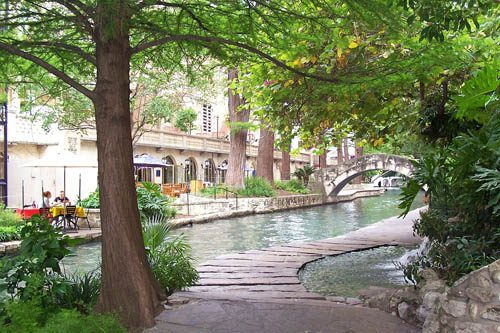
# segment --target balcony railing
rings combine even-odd
[[[146,132],[138,141],[136,145],[143,146],[155,147],[160,149],[165,148],[213,153],[229,154],[229,148],[230,144],[227,140],[187,134],[178,132],[156,131]],[[292,156],[290,160],[306,163],[310,163],[310,154],[302,153],[297,156]],[[95,130],[88,130],[86,134],[82,136],[82,140],[96,141],[96,134]],[[253,157],[257,157],[258,145],[247,145],[247,155]],[[274,150],[274,159],[282,159],[282,154],[280,151]]]

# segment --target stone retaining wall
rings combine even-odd
[[[473,333],[500,332],[500,260],[498,260],[488,266],[482,268],[464,276],[442,294],[438,294],[429,292],[424,295],[424,306],[431,307],[423,326],[423,333],[453,332],[460,333]]]

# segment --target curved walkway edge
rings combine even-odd
[[[223,255],[202,264],[198,267],[200,278],[198,284],[186,290],[173,295],[172,302],[190,302],[173,310],[168,310],[159,315],[157,319],[158,325],[151,331],[186,332],[379,332],[417,332],[417,329],[402,322],[398,318],[378,310],[337,303],[334,298],[329,298],[307,291],[298,279],[298,272],[307,263],[324,257],[389,245],[404,245],[419,244],[421,239],[413,235],[413,221],[418,218],[421,209],[411,211],[404,219],[392,217],[342,236],[315,241],[295,242],[263,249]],[[265,309],[271,310],[277,317],[267,315]],[[312,313],[307,309],[315,309]]]

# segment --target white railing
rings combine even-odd
[[[144,134],[138,141],[138,145],[150,146],[161,148],[165,148],[200,151],[204,152],[228,154],[230,142],[226,140],[194,135],[190,135],[185,133],[161,131],[155,130]],[[299,156],[291,156],[291,160],[298,161],[306,163],[310,163],[310,155],[302,152]],[[84,140],[96,141],[96,134],[95,130],[88,130],[86,134],[81,137]],[[257,157],[258,145],[249,145],[247,148],[247,155],[253,157]],[[282,155],[280,151],[274,150],[274,159],[281,159]]]

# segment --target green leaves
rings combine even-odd
[[[189,132],[196,127],[194,124],[197,118],[198,113],[193,109],[191,108],[186,108],[179,111],[176,116],[175,122],[175,126],[184,132]]]
[[[466,81],[460,90],[460,95],[453,97],[458,107],[457,117],[460,119],[464,118],[477,121],[483,123],[491,117],[491,112],[500,106],[499,99],[500,97],[497,91],[500,85],[500,80],[498,71],[499,63],[497,60],[495,63],[487,65],[478,72],[476,76]]]

